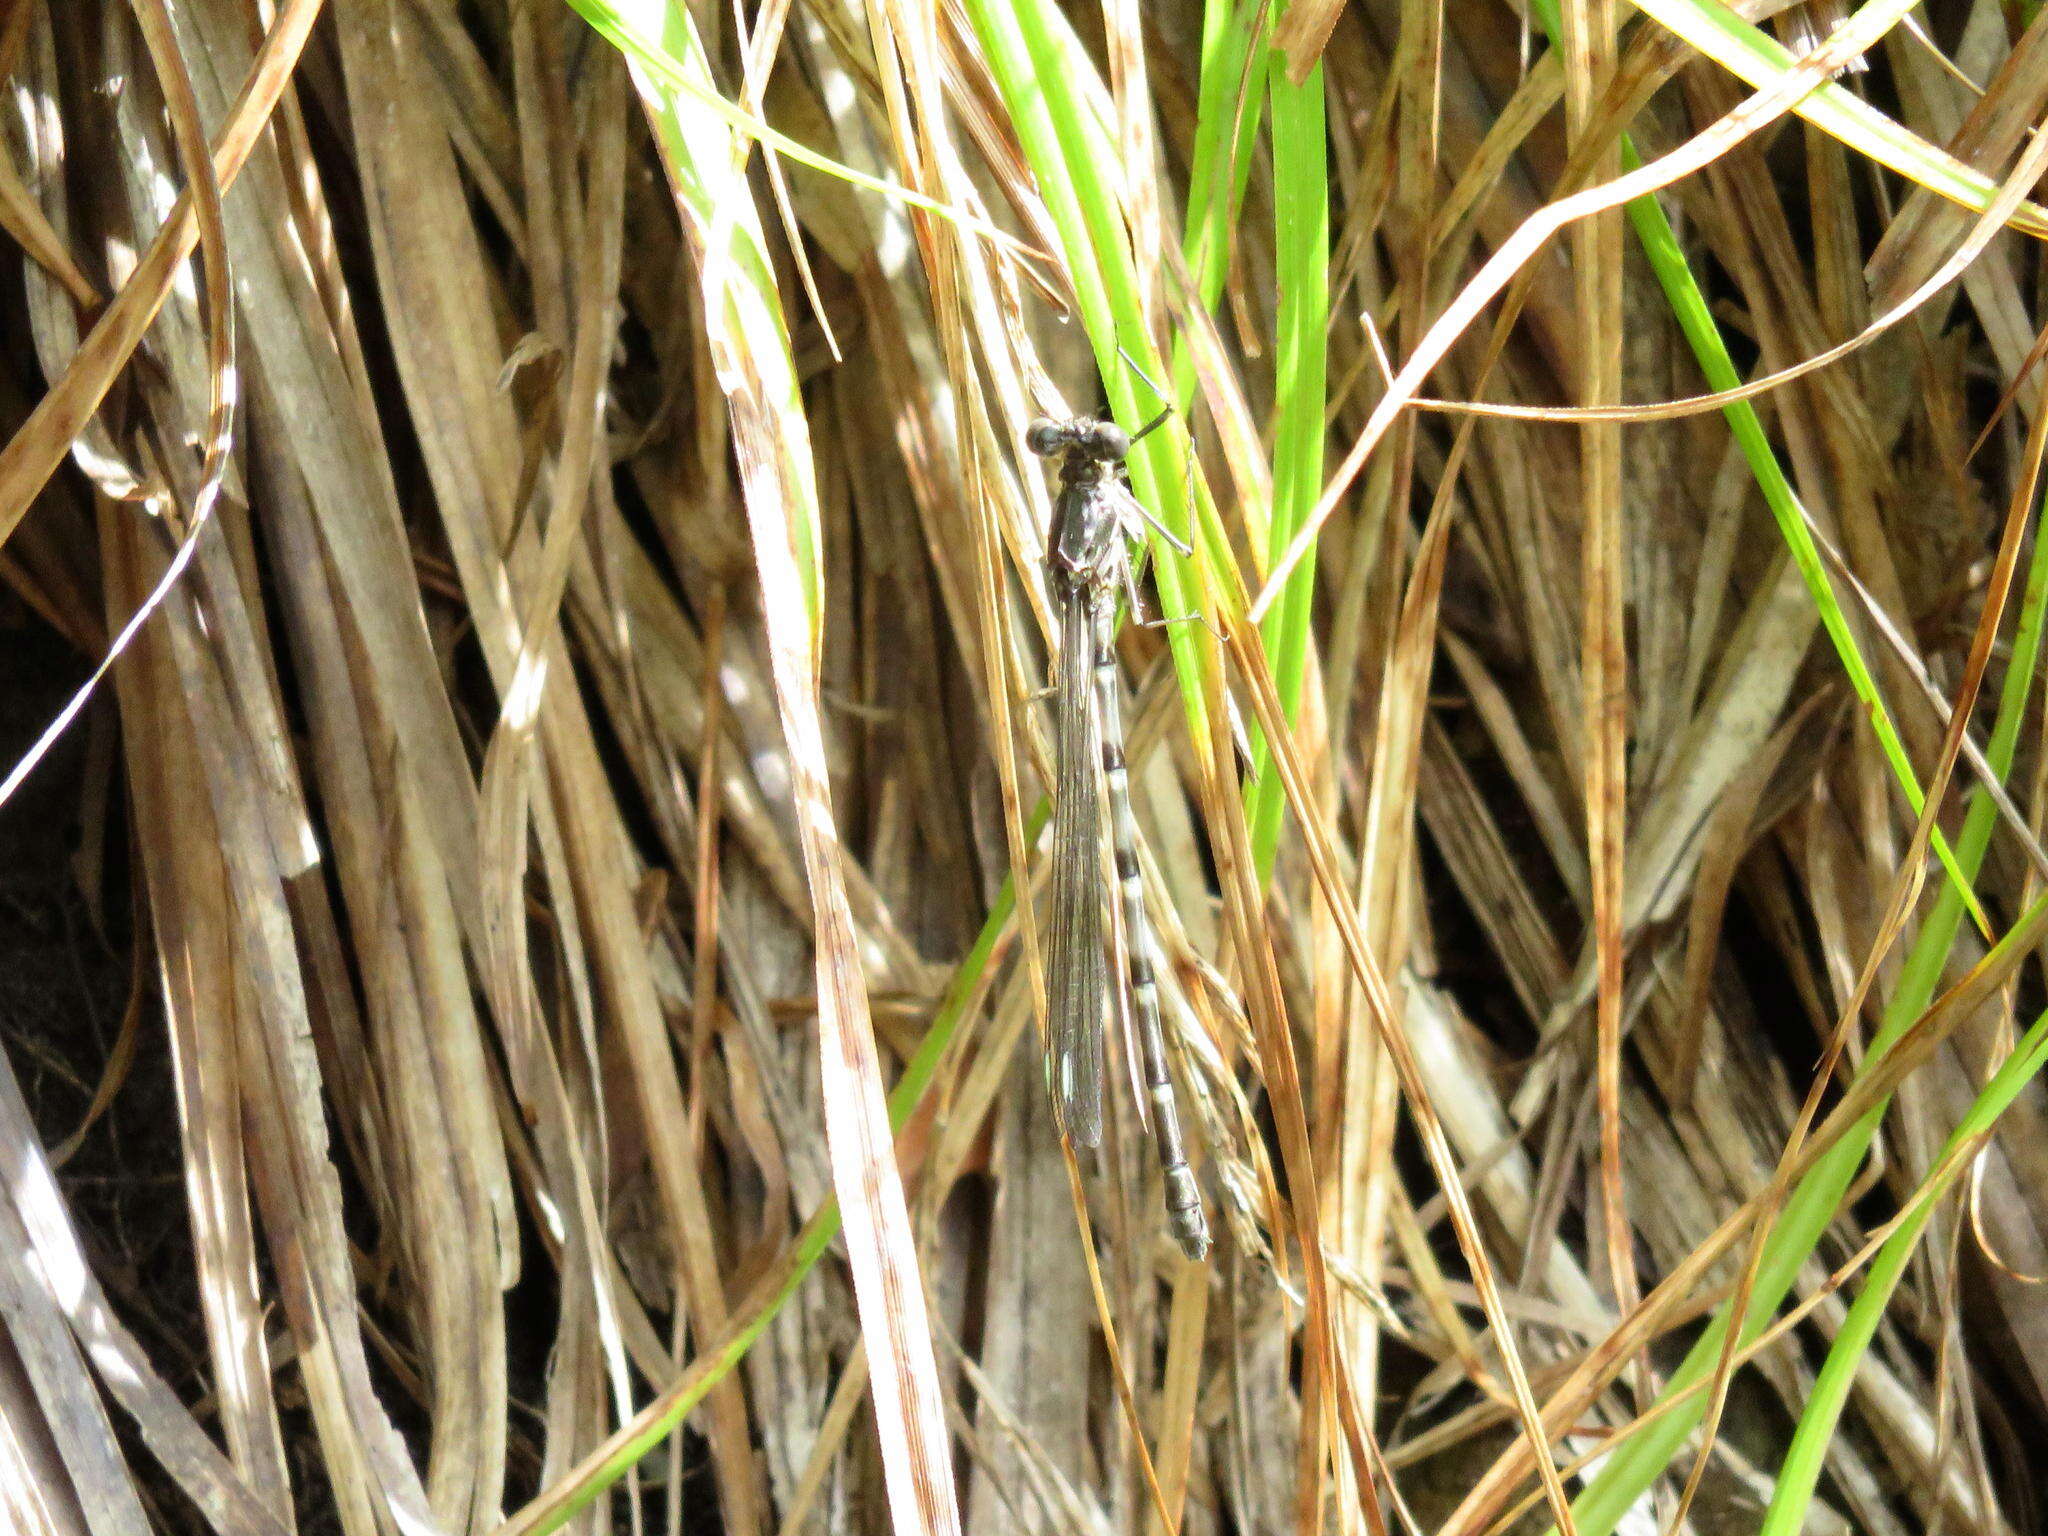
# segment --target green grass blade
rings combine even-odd
[[[1842,609],[1809,526],[1806,513],[1772,449],[1758,413],[1748,400],[1738,400],[1723,408],[1724,415],[1816,605],[1819,617],[1915,817],[1924,808],[1924,795],[1894,723]],[[1630,222],[1711,389],[1718,391],[1735,388],[1742,382],[1661,204],[1653,198],[1640,198],[1625,205]],[[1932,845],[1981,930],[1989,926],[1946,840],[1937,828]],[[1631,141],[1623,137],[1624,172],[1639,168],[1641,161]]]
[[[1794,1536],[1802,1530],[1830,1441],[1861,1362],[1937,1204],[1970,1163],[1963,1151],[1976,1139],[1988,1133],[2016,1096],[2048,1063],[2048,1014],[2039,1017],[1976,1100],[1948,1140],[1934,1176],[1918,1191],[1880,1251],[1829,1352],[1798,1423],[1758,1536]]]
[[[1329,186],[1323,73],[1319,63],[1299,86],[1269,59],[1267,70],[1273,143],[1276,278],[1278,289],[1273,467],[1274,502],[1267,536],[1271,558],[1278,561],[1313,511],[1323,487],[1329,310]],[[1315,562],[1313,552],[1296,564],[1261,626],[1282,708],[1289,721],[1296,717],[1304,688],[1309,650]],[[1285,808],[1284,789],[1276,774],[1264,772],[1270,752],[1264,741],[1254,741],[1256,773],[1246,796],[1254,859],[1262,879],[1271,873]]]
[[[968,0],[965,6],[1062,245],[1063,267],[1074,285],[1076,302],[1116,419],[1130,424],[1147,419],[1157,410],[1119,353],[1128,352],[1155,379],[1165,374],[1146,328],[1137,279],[1118,197],[1109,177],[1119,158],[1082,87],[1091,67],[1078,54],[1064,16],[1041,0]],[[1228,551],[1211,519],[1196,520],[1186,492],[1188,465],[1185,432],[1162,429],[1136,445],[1129,464],[1135,491],[1165,528],[1197,545],[1199,559],[1228,559]],[[1197,741],[1207,738],[1201,650],[1182,623],[1167,629],[1184,708]],[[1178,619],[1195,611],[1192,571],[1163,541],[1155,541],[1153,568],[1165,617]]]
[[[1204,13],[1197,118],[1190,169],[1183,254],[1201,304],[1212,311],[1221,297],[1233,244],[1231,236],[1249,179],[1264,93],[1263,73],[1272,53],[1255,42],[1249,29],[1250,13],[1230,0],[1208,0]],[[1186,411],[1193,398],[1196,384],[1192,356],[1179,344],[1175,345],[1172,381],[1178,407]]]

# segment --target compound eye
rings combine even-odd
[[[1089,448],[1094,456],[1105,461],[1120,461],[1126,458],[1131,448],[1131,441],[1127,432],[1115,423],[1107,421],[1098,421],[1092,424],[1089,435]]]
[[[1025,435],[1026,446],[1036,455],[1050,457],[1061,452],[1069,436],[1067,426],[1048,418],[1040,417],[1030,424]]]

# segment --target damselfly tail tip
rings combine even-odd
[[[1189,1259],[1200,1263],[1207,1257],[1211,1242],[1202,1200],[1191,1170],[1183,1166],[1166,1171],[1166,1204],[1171,1228],[1178,1243]]]

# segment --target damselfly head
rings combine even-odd
[[[1103,462],[1121,461],[1129,454],[1131,436],[1114,422],[1090,417],[1081,417],[1064,421],[1041,417],[1030,424],[1025,435],[1026,445],[1036,456],[1051,457],[1073,452]]]

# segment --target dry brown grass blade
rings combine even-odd
[[[199,230],[194,194],[187,191],[179,199],[125,284],[92,327],[64,379],[45,395],[29,419],[0,451],[0,544],[11,533],[128,360],[170,288],[174,273],[193,249]],[[233,183],[292,73],[320,9],[320,0],[298,0],[282,9],[264,39],[213,151],[214,176],[223,190]]]
[[[143,1536],[149,1527],[104,1409],[54,1297],[54,1278],[40,1273],[30,1260],[32,1250],[12,1203],[0,1203],[0,1303],[9,1318],[9,1356],[25,1377],[32,1405],[24,1404],[15,1433],[31,1440],[40,1432],[55,1449],[64,1472],[48,1485],[52,1499],[75,1498],[85,1529],[115,1536]]]
[[[1074,1205],[1057,1130],[1044,1105],[1043,1047],[1036,1028],[1011,1029],[1009,1088],[996,1114],[997,1145],[1004,1150],[1002,1186],[992,1212],[987,1254],[989,1315],[979,1351],[981,1368],[1015,1425],[1015,1432],[989,1438],[987,1466],[971,1483],[967,1514],[971,1528],[997,1518],[992,1502],[1021,1475],[1025,1461],[1018,1439],[1026,1438],[1050,1474],[1075,1487],[1086,1487],[1091,1369],[1090,1312],[1077,1307],[1047,1308],[1040,1297],[1086,1295],[1090,1283],[1075,1232]],[[1054,1513],[1029,1505],[1017,1519],[1027,1532],[1056,1529]],[[1011,1015],[1042,1013],[1042,1004],[1027,1008],[1031,970],[1022,971],[1023,987],[1012,985]]]
[[[1673,1023],[1678,1047],[1666,1083],[1673,1101],[1684,1104],[1696,1091],[1712,968],[1730,889],[1738,863],[1748,846],[1758,805],[1783,756],[1814,714],[1829,702],[1828,695],[1817,693],[1804,702],[1778,728],[1747,767],[1731,781],[1700,836],[1701,851],[1688,916],[1688,939],[1680,994]]]
[[[0,224],[25,252],[57,280],[81,311],[89,312],[100,304],[101,296],[79,268],[26,187],[9,151],[0,147]],[[32,11],[26,4],[15,7],[9,33],[18,38],[25,35]]]
[[[1607,1253],[1607,1273],[1618,1311],[1630,1311],[1639,1297],[1633,1238],[1622,1174],[1622,1027],[1625,939],[1623,924],[1629,676],[1624,633],[1622,547],[1622,442],[1616,427],[1589,423],[1580,430],[1580,463],[1582,627],[1580,648],[1586,741],[1584,793],[1596,983],[1596,1075],[1599,1118],[1600,1215]],[[1579,322],[1579,391],[1590,402],[1619,393],[1622,369],[1623,221],[1614,210],[1576,224],[1571,231]],[[1567,0],[1562,8],[1568,130],[1582,136],[1592,124],[1596,95],[1614,76],[1615,7],[1595,0]],[[1609,179],[1622,169],[1619,141],[1608,139],[1589,171],[1594,178]],[[1570,1516],[1562,1515],[1559,1527],[1571,1536]]]
[[[1208,702],[1213,731],[1204,781],[1210,801],[1210,829],[1222,835],[1214,850],[1233,936],[1244,972],[1242,983],[1291,1186],[1298,1193],[1291,1203],[1305,1282],[1305,1351],[1300,1434],[1296,1469],[1294,1519],[1306,1530],[1321,1507],[1331,1431],[1341,1425],[1352,1461],[1350,1473],[1372,1530],[1383,1531],[1384,1521],[1355,1414],[1344,1403],[1355,1392],[1353,1381],[1337,1373],[1329,1286],[1314,1157],[1299,1070],[1288,1028],[1271,938],[1266,932],[1267,910],[1258,893],[1248,827],[1236,797],[1219,787],[1233,783],[1234,748],[1220,686]],[[1276,705],[1263,693],[1254,702],[1269,740],[1285,730]],[[1243,666],[1243,641],[1233,633],[1225,639]],[[1288,787],[1297,797],[1305,794],[1296,768]],[[1277,754],[1293,762],[1292,744],[1275,746]],[[1342,901],[1341,889],[1325,887],[1325,900]],[[1219,655],[1211,677],[1221,676]]]
[[[1166,1358],[1157,1399],[1161,1429],[1154,1456],[1169,1512],[1178,1514],[1185,1529],[1185,1503],[1197,1439],[1197,1415],[1210,1307],[1210,1290],[1206,1268],[1182,1266],[1176,1278],[1166,1328]]]
[[[1246,680],[1255,713],[1274,745],[1274,761],[1284,776],[1291,802],[1302,819],[1315,875],[1335,910],[1354,977],[1365,993],[1374,1024],[1396,1066],[1411,1113],[1416,1117],[1431,1162],[1443,1180],[1459,1241],[1466,1254],[1489,1318],[1501,1335],[1520,1418],[1531,1429],[1541,1423],[1520,1359],[1509,1339],[1496,1281],[1468,1200],[1454,1170],[1455,1164],[1411,1052],[1401,1039],[1386,986],[1365,945],[1349,907],[1342,905],[1342,886],[1333,867],[1327,830],[1321,825],[1287,737],[1263,654],[1257,647],[1256,635],[1233,630],[1226,638],[1238,676]],[[1539,1463],[1550,1505],[1561,1521],[1569,1521],[1568,1502],[1548,1454]]]
[[[1297,85],[1303,83],[1326,47],[1344,7],[1341,0],[1302,0],[1283,11],[1272,33],[1273,46],[1288,56],[1288,78]]]
[[[923,1289],[881,1090],[881,1076],[834,821],[819,706],[819,655],[814,592],[801,565],[798,540],[812,537],[817,500],[806,425],[777,381],[786,379],[788,338],[778,315],[724,271],[735,232],[756,229],[736,201],[738,186],[699,153],[690,165],[672,157],[669,166],[699,269],[705,328],[732,418],[734,445],[764,603],[766,641],[790,773],[793,808],[811,892],[825,1129],[868,1350],[885,1471],[896,1516],[944,1536],[959,1529]],[[710,197],[713,218],[682,188],[687,185]]]
[[[865,1349],[857,1345],[842,1373],[818,1432],[813,1454],[785,1510],[777,1536],[796,1536],[810,1521],[819,1492],[833,1466],[865,1396],[867,1377]]]
[[[813,895],[828,1136],[864,1315],[891,1357],[890,1369],[875,1375],[875,1396],[885,1444],[895,1447],[896,1504],[905,1513],[914,1510],[941,1536],[959,1527],[943,1443],[936,1439],[938,1392],[923,1315],[924,1302],[880,1092],[880,1076],[838,861],[816,711],[815,670],[808,635],[771,632],[770,647],[795,773],[795,798]],[[804,611],[789,529],[770,498],[782,493],[749,478],[762,582],[773,612]],[[737,440],[748,475],[777,474],[783,465],[765,400],[734,398]]]
[[[1160,294],[1159,270],[1168,242],[1159,202],[1160,167],[1153,129],[1153,102],[1142,29],[1142,14],[1136,0],[1107,0],[1103,8],[1103,31],[1122,184],[1119,202],[1128,225],[1136,236],[1133,243],[1135,275],[1150,327],[1156,331]]]
[[[108,1054],[106,1067],[95,1085],[91,1102],[70,1134],[49,1149],[49,1160],[53,1170],[61,1170],[114,1102],[132,1071],[143,1029],[144,999],[146,994],[145,951],[139,942],[132,949],[133,968],[131,991],[122,1015],[119,1032]]]
[[[1153,1516],[1171,1536],[1177,1536],[1181,1525],[1177,1499],[1170,1504],[1144,1436],[1144,1427],[1131,1385],[1129,1370],[1111,1320],[1111,1306],[1095,1251],[1092,1228],[1087,1213],[1087,1196],[1071,1142],[1062,1137],[1060,1146],[1072,1204],[1083,1238],[1082,1255],[1097,1314],[1104,1324],[1104,1339],[1113,1376],[1115,1393],[1133,1436],[1133,1444]]]
[[[144,834],[144,872],[151,882],[152,906],[181,1104],[188,1188],[195,1213],[194,1254],[208,1342],[214,1357],[222,1419],[230,1448],[275,1511],[289,1509],[281,1433],[271,1385],[272,1367],[258,1290],[234,1032],[207,1021],[232,1020],[238,1011],[218,856],[207,852],[210,819],[170,815],[176,796],[195,789],[183,764],[166,768],[149,755],[131,755],[131,791]],[[157,709],[155,646],[152,642],[117,674],[124,716],[132,722],[150,719]]]

